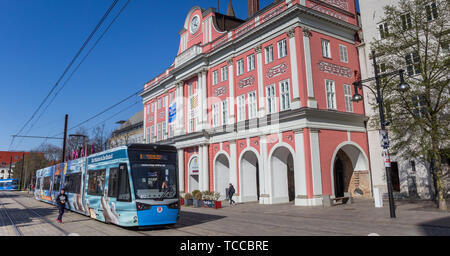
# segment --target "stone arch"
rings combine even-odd
[[[188,165],[188,191],[191,192],[195,190],[198,190],[200,186],[199,173],[199,164],[200,159],[198,155],[196,154],[195,154],[189,158]],[[197,160],[197,163],[194,163],[195,159]]]
[[[331,162],[331,189],[333,197],[338,197],[343,196],[344,193],[349,193],[354,197],[363,196],[368,197],[371,195],[370,170],[368,157],[359,145],[353,142],[348,141],[339,145],[334,152]]]
[[[228,155],[224,152],[219,152],[216,156],[213,163],[214,163],[214,190],[215,192],[219,192],[221,195],[221,199],[225,199],[226,197],[225,189],[228,188],[228,184],[230,183],[230,159]]]
[[[294,162],[293,158],[295,154],[295,152],[289,144],[285,143],[279,143],[272,149],[269,155],[268,161],[270,170],[271,198],[272,203],[285,203],[290,202],[295,200],[295,183],[294,166]]]
[[[240,194],[242,202],[248,202],[259,201],[261,193],[261,185],[263,180],[262,178],[260,165],[261,163],[259,154],[256,149],[250,147],[241,152],[239,159],[239,166],[240,188]]]

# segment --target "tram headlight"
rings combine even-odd
[[[179,202],[175,202],[175,203],[170,204],[169,203],[168,208],[173,209],[179,209],[180,207],[180,206]]]
[[[152,206],[151,205],[138,202],[136,202],[137,210],[139,211],[148,210],[152,208]]]

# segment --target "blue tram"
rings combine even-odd
[[[0,179],[0,191],[17,191],[18,189],[18,179]]]
[[[63,187],[70,201],[65,205],[69,210],[86,215],[103,222],[125,227],[164,225],[175,224],[178,220],[180,212],[180,204],[178,178],[178,164],[176,148],[162,145],[142,144],[134,144],[117,148],[43,169],[37,171],[36,180],[35,199],[49,203],[55,204],[54,200]]]

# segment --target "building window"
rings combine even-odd
[[[158,110],[162,109],[161,108],[161,98],[159,98],[158,101]]]
[[[403,30],[406,31],[412,28],[412,22],[410,13],[406,13],[408,14],[401,15],[402,25]]]
[[[194,128],[194,120],[192,117],[189,121],[189,128],[188,132],[191,132],[189,133],[193,132]]]
[[[340,58],[341,62],[348,63],[348,54],[347,47],[343,45],[339,45],[340,54]]]
[[[150,142],[150,129],[148,126],[146,134],[146,143],[149,144]]]
[[[188,86],[188,96],[192,96],[194,92],[193,84],[191,83],[189,83]]]
[[[285,111],[290,109],[290,90],[289,81],[287,80],[280,83],[280,111]]]
[[[162,125],[162,137],[161,135],[162,140],[165,140],[167,137],[166,131],[167,127],[166,126],[166,122],[163,122]]]
[[[387,38],[389,35],[389,31],[387,23],[382,23],[378,25],[378,29],[380,34],[380,38],[383,39]]]
[[[269,63],[273,62],[274,58],[273,60],[273,47],[272,45],[265,47],[265,64],[269,64]]]
[[[225,126],[228,122],[228,102],[229,101],[225,100],[222,103],[222,121]]]
[[[238,96],[238,111],[237,115],[238,121],[244,121],[245,119],[245,104],[246,106],[245,99],[245,94]]]
[[[168,106],[168,96],[164,96],[164,104],[163,108],[167,108],[165,107]]]
[[[416,117],[421,118],[425,117],[427,114],[427,104],[426,99],[424,95],[416,95],[412,97],[412,104],[414,109],[413,112]]]
[[[436,3],[437,2],[434,1],[427,3],[425,6],[427,16],[427,20],[430,21],[434,20],[438,17],[438,13]]]
[[[221,80],[222,82],[227,81],[228,77],[228,66],[225,66],[221,68]]]
[[[212,107],[212,123],[213,127],[215,127],[219,126],[219,105],[217,104],[213,104]]]
[[[157,127],[158,127],[157,134],[157,141],[160,141],[161,139],[161,123],[159,123]]]
[[[330,58],[331,58],[330,41],[323,39],[322,40],[322,53],[323,57]]]
[[[327,104],[327,108],[330,110],[337,110],[336,98],[335,83],[334,81],[330,80],[326,80],[326,92]]]
[[[408,75],[411,76],[416,75],[421,73],[420,68],[420,58],[417,52],[413,52],[411,53],[406,55],[405,57],[407,68]]]
[[[256,95],[256,91],[255,91],[248,93],[248,101],[249,115],[249,119],[252,119],[257,117],[257,104]]]
[[[155,112],[155,104],[156,106],[155,102],[152,102],[152,107],[151,111],[152,113]]]
[[[214,85],[218,84],[219,80],[219,75],[218,70],[214,71],[213,72],[213,85]]]
[[[349,112],[353,112],[352,92],[351,86],[347,84],[344,84],[344,91],[346,107],[346,111]]]
[[[169,138],[172,138],[174,135],[174,125],[169,125]]]
[[[239,76],[243,74],[244,72],[244,63],[243,59],[241,59],[237,61],[237,76]]]
[[[154,132],[155,128],[156,127],[152,126],[150,128],[150,143],[153,143],[154,141]]]
[[[146,107],[146,111],[147,115],[150,114],[150,105],[149,103]]]
[[[273,84],[266,87],[267,106],[267,111],[269,114],[274,113],[276,113],[276,100],[275,85]]]
[[[255,69],[255,56],[256,55],[252,54],[248,56],[247,59],[247,65],[248,71],[251,71]]]
[[[286,39],[284,39],[278,42],[278,58],[282,58],[286,56],[287,56],[287,43]]]

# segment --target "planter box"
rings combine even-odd
[[[192,206],[193,204],[193,199],[185,199],[185,205],[188,206]]]
[[[193,204],[195,208],[199,208],[203,206],[203,204],[202,200],[195,200],[194,198],[193,203]]]
[[[204,207],[208,208],[212,208],[217,209],[222,208],[222,206],[221,201],[209,200],[203,200],[203,203]]]

